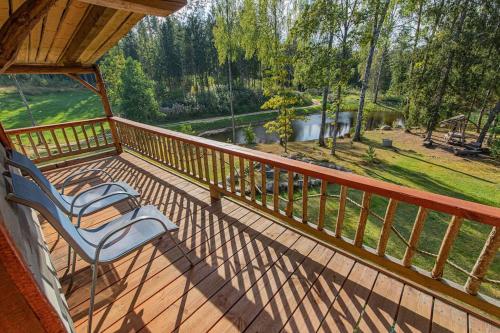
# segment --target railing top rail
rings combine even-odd
[[[181,140],[188,143],[216,150],[236,156],[271,165],[315,178],[326,180],[331,183],[335,183],[397,200],[431,209],[498,227],[500,226],[500,208],[485,205],[424,191],[410,188],[342,171],[335,170],[316,165],[246,148],[231,144],[218,142],[204,138],[189,135],[141,123],[118,117],[111,117],[115,121],[132,126],[141,128],[160,135]]]
[[[106,117],[99,117],[90,119],[74,121],[59,123],[60,124],[41,125],[37,126],[20,128],[5,130],[5,133],[9,135],[14,135],[31,132],[35,132],[44,130],[48,130],[67,127],[83,125],[105,121],[109,118]]]

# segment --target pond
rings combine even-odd
[[[308,141],[318,139],[321,125],[321,114],[313,114],[306,117],[306,120],[298,120],[293,122],[293,126],[294,132],[289,141]],[[399,112],[393,111],[377,111],[365,115],[366,121],[366,126],[368,130],[378,128],[383,125],[396,126],[402,126],[404,123],[403,115]],[[339,117],[339,123],[340,127],[337,136],[344,136],[349,132],[355,121],[356,112],[340,112]],[[277,135],[267,133],[262,123],[252,126],[256,137],[256,143],[275,143],[280,141]],[[215,140],[225,142],[231,139],[232,134],[230,128],[225,131],[204,135],[206,137]],[[244,128],[236,128],[236,143],[240,144],[245,142]],[[326,137],[331,137],[333,134],[333,119],[327,117],[326,130]]]

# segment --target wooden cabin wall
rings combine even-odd
[[[51,262],[48,249],[43,237],[37,216],[32,210],[22,206],[8,202],[5,198],[7,191],[6,179],[0,176],[0,286],[0,296],[2,300],[0,304],[0,332],[38,332],[42,331],[51,332],[58,332],[73,331],[73,326],[64,295],[60,291],[60,285]],[[5,149],[0,144],[0,174],[5,171]]]

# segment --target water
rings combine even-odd
[[[292,123],[294,132],[289,141],[309,141],[318,139],[321,125],[321,114],[314,114],[308,116],[306,120],[297,120]],[[372,112],[366,116],[366,125],[367,129],[374,129],[384,125],[390,125],[388,126],[398,125],[402,126],[404,123],[402,114],[394,111],[380,111],[376,112]],[[345,136],[350,130],[353,125],[356,114],[355,112],[339,112],[339,125],[338,136]],[[256,137],[256,143],[275,143],[280,141],[277,135],[267,133],[262,124],[252,126]],[[231,138],[231,131],[230,130],[219,133],[206,135],[204,136],[210,139],[226,142]],[[246,143],[245,140],[244,128],[238,128],[236,131],[236,143]],[[327,118],[326,127],[326,137],[333,137],[333,128],[332,119]]]

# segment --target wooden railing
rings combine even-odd
[[[9,130],[5,131],[11,147],[24,154],[37,163],[99,150],[109,148],[115,146],[108,118],[107,117],[50,125],[39,126]]]
[[[499,316],[499,310],[494,299],[472,296],[477,295],[482,282],[498,286],[499,282],[486,277],[500,245],[500,209],[397,185],[249,149],[242,147],[183,134],[120,118],[114,117],[119,139],[123,146],[191,177],[209,186],[212,197],[217,198],[222,194],[238,199],[260,210],[273,215],[321,239],[340,247],[353,254],[364,258],[422,286],[442,292],[474,306]],[[466,270],[450,260],[450,253],[464,221],[491,229],[473,268]],[[418,245],[426,223],[433,223],[431,216],[442,219],[448,216],[449,221],[437,253],[421,250]],[[442,279],[446,267],[457,270],[466,276],[466,283],[461,286]],[[387,254],[388,245],[394,239],[402,243],[406,249],[399,260]],[[413,266],[417,254],[433,259],[432,269],[425,271]],[[372,245],[365,237],[365,229],[376,224],[380,225],[380,234]],[[395,216],[403,219],[406,225],[410,225],[411,232],[407,238],[396,226]],[[384,202],[385,211],[377,212],[373,204]],[[336,214],[327,213],[333,200]],[[415,213],[413,218],[406,214],[411,207]],[[355,227],[348,230],[347,225],[353,225],[353,219]],[[314,200],[314,212],[311,207]]]

